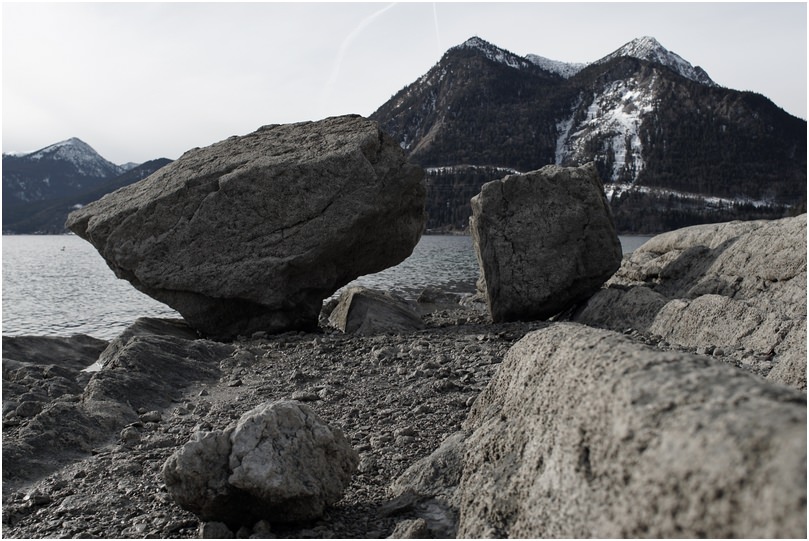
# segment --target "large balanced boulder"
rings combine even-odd
[[[549,318],[595,293],[621,264],[622,252],[601,182],[593,164],[576,168],[567,168],[551,165],[530,173],[512,175],[483,185],[480,193],[472,199],[472,213],[470,227],[481,272],[479,287],[485,295],[493,322]]]
[[[421,497],[449,495],[446,480],[460,477],[457,493],[446,501],[458,506],[458,538],[806,538],[806,396],[801,392],[768,382],[735,367],[699,355],[659,350],[637,343],[622,334],[571,323],[557,323],[527,335],[510,349],[493,380],[477,399],[459,437],[466,439],[444,447],[444,454],[454,452],[457,456],[440,461],[456,473],[446,472],[437,480],[430,472],[435,459],[423,461],[421,475],[411,471],[393,484],[394,491],[402,492],[407,481]]]
[[[687,347],[717,350],[740,357],[740,362],[750,365],[773,380],[806,391],[806,226],[806,214],[797,217],[771,221],[732,222],[689,227],[654,237],[632,253],[602,290],[592,297],[574,317],[575,321],[622,331],[630,328],[656,335],[673,344]]]
[[[260,331],[276,332],[316,327],[323,299],[356,277],[392,266],[409,256],[420,237],[424,223],[425,187],[421,168],[407,163],[400,147],[373,122],[358,116],[343,116],[315,122],[266,126],[245,136],[231,138],[202,149],[194,149],[142,181],[123,188],[69,215],[67,227],[94,245],[118,277],[127,279],[138,289],[177,310],[195,328],[212,338],[227,338]]]
[[[284,400],[264,404],[244,414],[238,421],[223,431],[200,432],[168,459],[162,470],[168,491],[179,505],[197,514],[202,520],[223,522],[231,526],[250,525],[259,520],[274,522],[298,522],[316,519],[322,515],[326,506],[339,500],[358,465],[359,457],[341,431],[330,427],[307,406],[295,401]]]

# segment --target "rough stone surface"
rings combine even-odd
[[[399,146],[372,122],[357,116],[344,116],[316,122],[266,126],[243,137],[233,137],[205,148],[189,150],[179,159],[140,182],[121,189],[69,215],[67,226],[96,247],[118,277],[127,279],[140,290],[177,310],[192,326],[210,337],[227,338],[263,331],[316,328],[322,300],[357,276],[382,270],[409,257],[423,230],[425,191],[422,169],[407,163]]]
[[[412,465],[398,478],[393,482],[390,488],[392,495],[400,496],[408,491],[412,491],[420,497],[439,497],[452,506],[457,507],[458,503],[456,496],[457,488],[460,482],[463,469],[463,458],[466,450],[465,443],[468,434],[462,430],[445,439],[439,448],[428,456]]]
[[[129,445],[139,440],[139,410],[146,414],[153,406],[165,407],[182,392],[183,388],[195,382],[215,380],[219,374],[219,362],[234,352],[232,346],[200,339],[190,340],[186,338],[196,335],[191,329],[174,321],[139,320],[123,333],[122,337],[112,341],[98,357],[106,359],[104,368],[92,373],[72,371],[60,372],[47,365],[37,375],[28,368],[23,371],[8,372],[5,360],[3,378],[4,402],[7,389],[12,396],[20,386],[18,399],[27,409],[4,418],[3,436],[3,487],[19,486],[83,457],[112,440],[121,439]],[[27,413],[30,418],[21,423],[19,413]],[[82,356],[81,365],[89,361],[89,356]],[[31,398],[36,398],[35,409],[30,406]],[[91,351],[97,350],[95,342],[90,342]],[[63,344],[56,351],[64,355]]]
[[[230,345],[204,339],[190,338],[196,334],[185,324],[178,326],[177,320],[164,320],[162,327],[159,320],[145,318],[137,321],[122,334],[122,338],[113,340],[100,357],[103,362],[103,369],[95,373],[83,392],[83,400],[107,400],[129,405],[131,408],[149,410],[155,407],[167,407],[177,390],[192,382],[216,380],[219,375],[219,362],[233,354],[234,348]]]
[[[287,400],[262,405],[244,414],[235,425],[225,430],[197,434],[165,463],[163,473],[169,493],[180,505],[207,520],[219,521],[232,525],[251,525],[262,518],[273,522],[298,522],[316,519],[322,515],[326,506],[339,500],[359,462],[358,456],[340,430],[330,428],[307,405]]]
[[[390,492],[396,500],[408,497],[412,500],[409,506],[412,510],[411,514],[416,517],[416,523],[404,521],[397,526],[404,536],[420,533],[419,537],[440,538],[455,538],[457,532],[458,510],[460,503],[460,497],[458,489],[464,465],[465,443],[468,434],[460,430],[443,441],[441,446],[428,456],[412,465],[390,485]]]
[[[689,227],[652,238],[623,261],[621,268],[573,319],[578,322],[622,331],[629,328],[659,336],[662,340],[685,347],[722,349],[736,356],[740,363],[761,365],[763,374],[773,380],[806,391],[806,214],[798,217],[772,221],[735,222]]]
[[[370,335],[388,332],[405,332],[421,329],[425,326],[419,314],[404,301],[387,292],[376,291],[362,287],[350,287],[341,293],[337,304],[329,316],[329,324],[346,333],[352,333]]]
[[[543,319],[553,316],[595,293],[621,264],[622,251],[600,180],[593,164],[576,168],[567,168],[551,165],[530,173],[513,175],[485,184],[478,195],[473,198],[470,225],[481,273],[479,288],[485,293],[492,321]]]
[[[494,379],[476,401],[464,428],[472,433],[466,441],[465,465],[461,485],[459,537],[575,538],[650,537],[769,538],[806,536],[806,398],[804,393],[769,383],[703,356],[662,352],[636,345],[620,334],[565,322],[527,335],[509,351]]]

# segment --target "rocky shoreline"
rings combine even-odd
[[[361,457],[359,469],[341,501],[326,511],[322,519],[304,525],[255,525],[253,531],[231,532],[241,537],[338,538],[384,538],[392,534],[397,524],[413,515],[414,509],[390,507],[390,484],[411,465],[437,449],[442,441],[460,428],[478,394],[486,387],[509,348],[527,333],[551,325],[547,322],[489,324],[482,309],[459,305],[452,308],[444,307],[425,315],[426,329],[403,334],[348,336],[333,330],[240,340],[232,343],[232,352],[217,364],[215,380],[192,383],[179,391],[165,408],[140,407],[139,417],[82,456],[54,456],[60,460],[42,480],[18,479],[4,467],[3,532],[7,538],[143,538],[195,538],[212,528],[177,506],[167,494],[160,470],[167,458],[197,430],[221,429],[257,404],[284,398],[306,402],[333,426],[341,427]],[[734,352],[713,351],[715,359],[765,376],[767,364],[744,362],[748,356]],[[624,335],[639,344],[650,345],[662,351],[690,351],[696,353],[698,349],[678,348],[656,337],[628,329]],[[31,418],[6,414],[3,430],[4,446],[13,444]],[[48,373],[38,378],[36,366],[15,373],[18,383],[48,381]],[[141,321],[133,332],[160,332],[162,321]],[[21,399],[6,388],[4,376],[4,403]],[[81,400],[81,394],[60,396],[56,401]],[[219,529],[216,537],[229,534]],[[13,338],[3,338],[5,347]]]
[[[202,538],[351,538],[806,537],[806,217],[697,226],[656,236],[623,259],[596,169],[551,167],[489,183],[473,201],[473,239],[479,267],[478,294],[465,296],[429,289],[414,302],[363,288],[347,288],[338,299],[323,300],[352,278],[396,264],[410,254],[423,229],[423,174],[376,125],[354,116],[263,129],[188,153],[161,172],[70,214],[71,228],[94,244],[116,274],[179,312],[184,320],[141,319],[109,343],[88,338],[3,337],[3,534],[7,537]]]

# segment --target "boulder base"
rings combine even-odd
[[[117,276],[131,282],[136,288],[177,310],[191,325],[209,337],[228,338],[260,331],[276,332],[315,327],[323,299],[358,276],[383,270],[409,257],[425,226],[423,170],[407,163],[400,147],[373,122],[357,116],[344,116],[316,122],[266,126],[244,137],[233,137],[208,147],[194,150],[140,182],[121,189],[69,215],[67,227],[96,247]]]

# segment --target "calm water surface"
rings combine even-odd
[[[139,292],[124,280],[118,280],[92,245],[76,236],[32,236],[2,236],[2,334],[7,335],[37,335],[68,336],[80,333],[111,340],[139,317],[180,317],[175,311]],[[473,292],[478,271],[470,236],[438,236],[428,235],[423,237],[409,258],[396,266],[376,274],[361,277],[350,284],[393,291],[413,299],[426,287],[433,286],[452,292]],[[650,237],[620,237],[625,253],[631,252]]]

